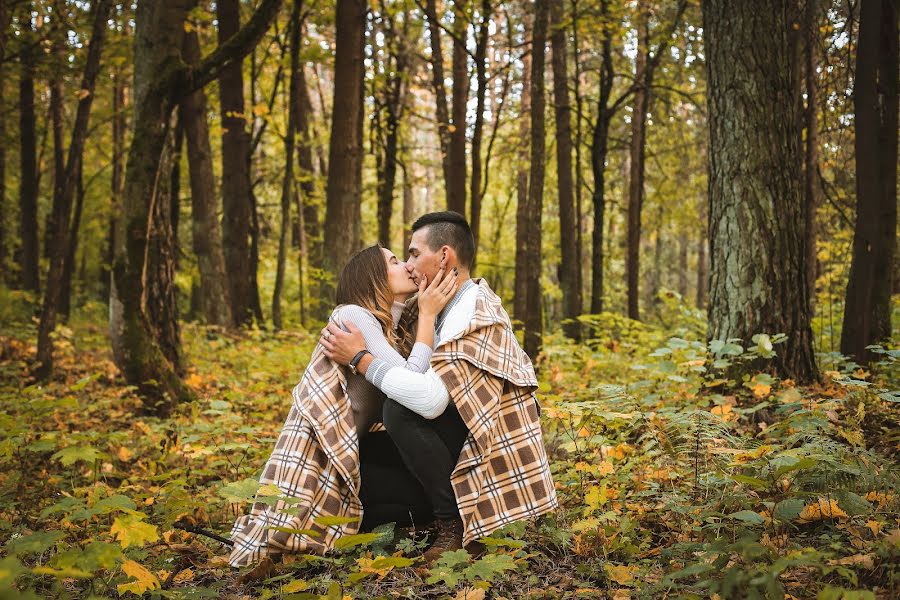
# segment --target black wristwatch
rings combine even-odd
[[[356,354],[350,361],[348,365],[351,371],[354,375],[357,374],[357,366],[365,354],[370,354],[369,350],[363,349]]]

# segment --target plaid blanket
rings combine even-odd
[[[363,508],[358,496],[360,481],[358,441],[349,400],[346,394],[346,376],[343,369],[326,357],[322,345],[317,345],[302,379],[292,391],[293,402],[274,449],[263,470],[259,483],[277,486],[281,500],[254,503],[249,514],[238,518],[233,526],[230,536],[234,543],[229,559],[231,566],[240,567],[255,563],[265,556],[291,552],[307,552],[322,553],[331,548],[338,537],[358,532]],[[329,516],[356,518],[355,522],[329,526],[317,524],[316,518]]]
[[[432,367],[442,380],[470,432],[451,477],[463,521],[465,543],[487,535],[506,524],[552,511],[558,504],[543,442],[536,396],[537,380],[530,360],[516,340],[509,318],[500,300],[482,278],[478,283],[475,312],[468,328],[442,343],[432,356]]]
[[[535,394],[537,383],[531,362],[516,340],[508,316],[497,296],[482,279],[478,285],[475,313],[468,328],[442,343],[432,356],[432,367],[444,382],[470,432],[451,478],[465,527],[464,542],[483,537],[510,522],[542,514],[557,507],[557,500],[543,443]],[[339,537],[358,532],[359,522],[324,527],[314,521],[322,515],[361,519],[358,441],[347,395],[344,370],[326,358],[318,345],[300,383],[293,389],[293,404],[272,454],[264,468],[259,483],[275,485],[284,497],[273,504],[255,502],[249,514],[236,520],[231,535],[234,545],[228,562],[236,567],[252,564],[268,554],[328,551]]]

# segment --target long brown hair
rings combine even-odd
[[[339,277],[336,293],[336,301],[338,305],[353,304],[360,306],[370,311],[379,323],[387,340],[396,348],[401,338],[395,330],[391,310],[394,299],[394,295],[389,285],[386,261],[380,244],[376,244],[362,250],[353,256],[342,270]]]

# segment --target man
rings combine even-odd
[[[424,374],[391,367],[367,354],[362,336],[351,328],[348,333],[331,324],[320,340],[328,357],[340,364],[351,364],[386,395],[382,420],[407,467],[428,494],[438,526],[437,537],[424,556],[430,562],[446,551],[459,549],[513,521],[540,515],[558,506],[542,438],[535,392],[537,383],[530,360],[518,344],[501,301],[484,280],[471,279],[470,272],[475,250],[473,237],[465,217],[453,212],[427,213],[413,224],[407,269],[417,282],[424,278],[431,282],[442,271],[457,270],[459,290],[437,319],[432,367]]]

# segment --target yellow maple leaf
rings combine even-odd
[[[124,549],[130,546],[143,546],[144,543],[157,541],[159,537],[157,529],[154,525],[143,522],[141,518],[130,515],[125,515],[115,519],[109,533],[114,534]]]
[[[621,565],[615,565],[605,564],[604,568],[609,579],[621,585],[626,585],[630,583],[634,580],[634,574],[636,567]]]
[[[591,433],[589,429],[585,426],[584,426],[579,430],[578,435],[578,437],[582,437],[582,438],[591,436]]]
[[[308,584],[305,580],[301,579],[297,579],[288,583],[283,586],[281,591],[284,593],[294,593],[303,591],[307,589]]]
[[[123,462],[128,462],[132,458],[133,454],[131,450],[124,446],[123,446],[118,449],[117,453],[117,457]]]
[[[185,381],[185,384],[191,387],[199,387],[203,382],[202,376],[196,373],[192,373]]]
[[[611,462],[604,460],[599,465],[599,471],[600,475],[606,475],[610,474],[615,470]]]
[[[805,505],[798,517],[798,522],[805,523],[821,520],[837,518],[848,518],[847,513],[842,510],[834,499],[828,499],[821,496],[816,502]]]
[[[767,384],[761,383],[756,383],[752,388],[753,394],[758,398],[764,398],[768,396],[771,391],[771,386]]]
[[[156,576],[140,564],[132,560],[126,560],[122,565],[122,569],[125,574],[136,579],[127,583],[118,585],[117,589],[120,594],[127,592],[133,593],[137,595],[142,595],[145,591],[157,589],[161,589],[161,584]]]

